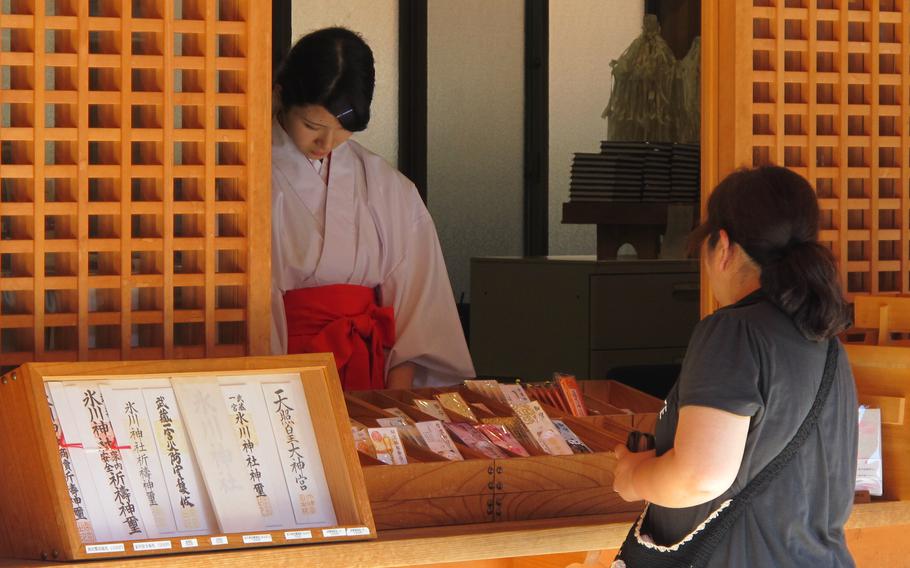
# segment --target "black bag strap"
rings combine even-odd
[[[831,338],[828,343],[827,356],[822,379],[814,403],[794,436],[784,449],[756,475],[736,497],[737,500],[747,501],[764,490],[771,480],[779,474],[792,460],[817,424],[824,404],[828,397],[836,375],[839,343],[836,338]]]
[[[822,410],[831,390],[838,365],[839,341],[835,338],[831,338],[828,344],[827,355],[822,379],[814,403],[792,439],[777,456],[773,459],[748,483],[744,489],[734,496],[727,510],[706,527],[700,546],[695,547],[692,567],[705,565],[716,547],[739,517],[752,499],[766,489],[772,480],[777,477],[794,458],[817,424]]]

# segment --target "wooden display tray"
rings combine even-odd
[[[0,556],[30,559],[78,560],[204,551],[375,538],[376,533],[363,476],[354,447],[342,391],[332,356],[323,354],[175,361],[84,363],[30,363],[0,377],[0,451],[5,456],[0,489]],[[79,537],[44,388],[44,382],[61,378],[112,381],[140,378],[168,378],[179,381],[181,376],[222,375],[252,372],[280,372],[300,374],[312,422],[318,433],[317,442],[338,525],[309,529],[312,537],[301,540],[289,538],[285,531],[254,531],[255,535],[244,533],[217,533],[209,536],[226,537],[226,544],[213,545],[208,535],[195,537],[196,547],[185,548],[180,537],[121,542],[107,552],[89,554]],[[135,550],[145,542],[163,543],[153,550]]]
[[[410,464],[405,465],[384,465],[366,456],[360,457],[377,529],[381,530],[611,514],[627,514],[641,511],[643,504],[624,502],[612,489],[616,458],[612,451],[616,444],[625,443],[629,430],[653,431],[657,411],[663,405],[660,400],[613,381],[599,381],[606,396],[604,400],[586,396],[593,408],[631,410],[633,414],[618,410],[618,414],[572,417],[552,407],[545,407],[551,417],[563,420],[595,453],[566,456],[538,455],[524,458],[490,459],[460,445],[465,461],[449,461],[426,450],[416,452],[406,443]],[[375,418],[393,416],[382,408],[399,407],[416,421],[435,420],[409,405],[414,398],[432,398],[433,393],[458,391],[470,403],[482,403],[497,416],[512,415],[509,407],[461,387],[412,391],[366,391],[346,394],[350,416],[368,426],[375,426]]]

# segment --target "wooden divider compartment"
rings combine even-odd
[[[0,486],[0,534],[9,535],[8,540],[0,540],[2,557],[75,560],[148,555],[374,538],[376,534],[363,473],[354,446],[342,391],[332,355],[315,354],[286,356],[144,362],[29,363],[0,377],[0,401],[5,409],[0,415],[0,453],[16,458],[4,461],[4,481]],[[140,378],[169,378],[173,381],[202,375],[263,374],[273,372],[300,373],[338,525],[311,530],[311,538],[298,540],[286,537],[285,531],[253,531],[267,536],[268,544],[244,543],[243,534],[213,533],[227,538],[226,545],[211,545],[208,536],[197,538],[197,547],[183,548],[180,537],[153,539],[157,543],[166,541],[170,548],[136,552],[133,545],[151,541],[128,541],[119,552],[89,554],[80,539],[65,479],[44,386],[46,380],[102,380],[106,382]],[[340,529],[343,534],[325,535],[323,529]]]
[[[426,463],[418,456],[416,462],[405,465],[378,465],[372,460],[361,460],[377,529],[391,529],[615,513],[631,513],[641,511],[643,503],[626,503],[611,489],[616,459],[612,451],[616,444],[624,443],[629,431],[642,428],[652,432],[656,413],[599,415],[579,418],[569,416],[557,408],[546,406],[551,418],[563,420],[595,453],[566,456],[541,455],[524,458],[491,459],[471,456],[477,453],[458,444],[466,460]],[[436,393],[458,391],[470,403],[481,403],[500,416],[511,416],[511,410],[507,405],[487,398],[465,388],[421,389],[413,391],[372,391],[347,394],[350,412],[370,421],[384,412],[381,408],[395,400],[395,405],[414,417],[407,407],[414,398],[431,398]],[[660,408],[663,402],[621,384],[601,386],[601,391],[624,403],[621,408],[648,409]],[[593,398],[598,408],[618,408],[615,403]]]
[[[864,404],[882,409],[883,500],[910,500],[910,422],[905,417],[905,409],[910,398],[910,349],[904,347],[846,344],[845,349],[854,374],[860,404]]]

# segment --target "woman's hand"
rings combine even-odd
[[[633,478],[636,468],[643,462],[655,457],[655,450],[631,453],[624,444],[620,444],[615,447],[614,452],[616,453],[618,460],[614,473],[614,478],[613,489],[626,501],[632,502],[642,500],[634,488]]]

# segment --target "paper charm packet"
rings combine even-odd
[[[439,420],[445,422],[451,422],[451,420],[445,412],[441,404],[437,400],[417,399],[413,400],[414,405],[422,412]]]
[[[554,380],[558,386],[568,407],[569,410],[573,416],[588,416],[589,414],[585,404],[581,390],[574,376],[562,373],[554,373]]]
[[[506,402],[499,388],[499,384],[496,380],[486,380],[465,380],[464,383],[469,390],[487,398],[501,402]]]
[[[381,427],[390,428],[396,428],[401,436],[409,440],[416,445],[422,447],[428,447],[421,434],[414,424],[398,417],[393,418],[377,418],[376,421]]]
[[[416,422],[416,428],[420,433],[425,441],[428,448],[435,453],[451,461],[461,461],[464,459],[445,427],[443,421],[437,421]]]
[[[397,429],[393,427],[384,427],[380,428],[369,428],[368,433],[376,452],[376,457],[385,464],[403,465],[408,463],[404,447]]]
[[[405,412],[401,409],[396,407],[392,407],[388,408],[384,408],[383,410],[403,420],[409,424],[413,424],[414,420]]]
[[[593,453],[593,450],[588,446],[561,420],[553,420],[552,422],[563,438],[575,454],[584,453]]]
[[[507,454],[501,450],[491,442],[471,424],[461,422],[457,423],[445,423],[445,425],[450,433],[464,445],[480,452],[489,458],[495,459],[507,457]]]
[[[533,455],[542,455],[547,454],[521,421],[515,416],[510,417],[495,417],[482,419],[482,423],[502,426],[513,435],[526,450]]]
[[[376,451],[371,441],[366,427],[358,422],[351,420],[351,429],[355,447],[357,451],[363,453],[377,459]]]
[[[435,397],[443,407],[446,410],[470,422],[475,424],[479,422],[471,408],[461,395],[456,392],[451,393],[443,393],[435,395]]]
[[[495,415],[495,413],[490,410],[485,404],[481,403],[470,403],[470,406],[483,412],[491,415]]]
[[[486,436],[493,443],[513,456],[526,457],[531,456],[528,452],[509,431],[505,426],[492,424],[480,424],[475,427]]]
[[[549,406],[567,413],[568,411],[566,406],[563,402],[560,393],[548,383],[545,385],[528,385],[528,393],[531,398]]]
[[[537,401],[518,406],[515,410],[517,416],[535,438],[546,453],[553,455],[573,455],[572,450]]]
[[[508,405],[514,409],[518,405],[529,403],[531,400],[528,395],[523,386],[519,384],[500,384],[499,388],[503,398]]]

